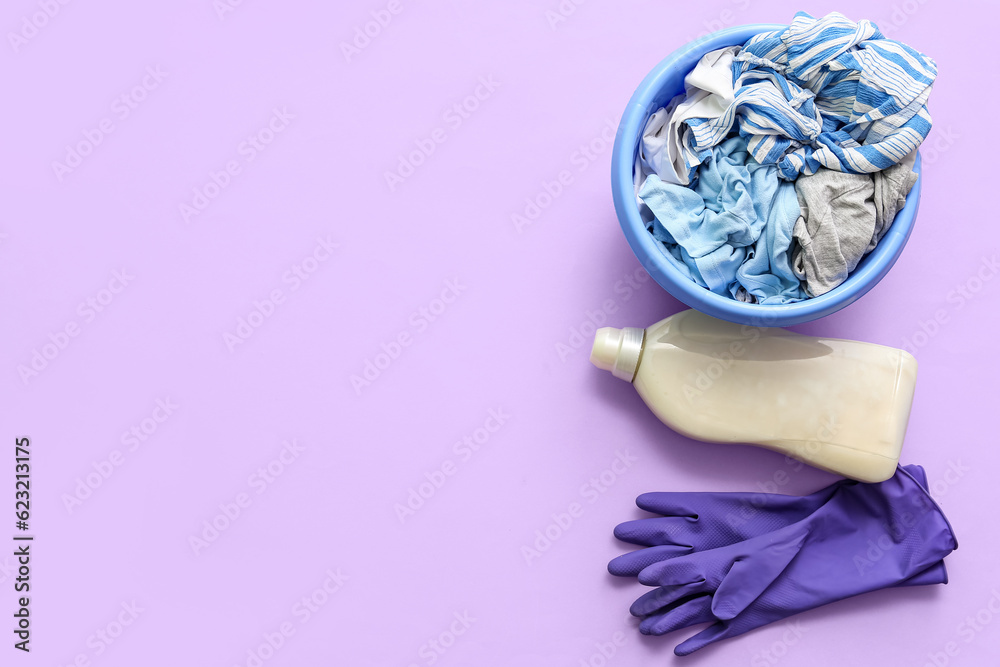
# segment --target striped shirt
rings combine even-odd
[[[735,125],[747,141],[750,154],[761,164],[776,164],[782,177],[792,181],[800,174],[813,174],[821,167],[852,173],[871,173],[888,168],[916,149],[929,133],[932,120],[925,105],[937,73],[936,62],[902,43],[885,38],[876,25],[866,19],[855,24],[836,11],[819,20],[799,11],[788,28],[751,37],[734,60],[735,101],[721,117],[688,119],[690,131],[685,133],[687,165],[693,170],[709,155],[712,147],[723,141]]]

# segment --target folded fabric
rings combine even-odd
[[[714,148],[699,169],[697,181],[690,187],[663,182],[656,174],[648,175],[638,195],[655,217],[647,226],[654,237],[663,243],[665,253],[682,272],[698,284],[717,293],[737,298],[737,293],[747,293],[760,303],[787,303],[807,297],[792,269],[790,254],[793,227],[800,214],[793,185],[777,178],[776,167],[759,164],[748,155],[746,140],[734,137]]]
[[[824,294],[844,282],[865,255],[875,248],[891,224],[897,212],[905,203],[906,196],[915,183],[918,175],[912,170],[913,156],[909,156],[900,163],[875,174],[850,174],[822,168],[814,174],[801,176],[794,182],[801,214],[794,227],[795,243],[792,254],[792,265],[796,276],[805,281],[808,294],[815,297]]]
[[[747,138],[749,151],[762,164],[778,164],[781,176],[792,181],[799,173],[812,174],[822,167],[849,173],[871,173],[888,168],[915,150],[931,131],[931,118],[925,106],[938,70],[934,60],[901,43],[887,38],[867,19],[854,23],[835,11],[820,20],[800,11],[787,29],[760,34],[750,39],[735,58],[736,100],[740,133]]]
[[[837,488],[827,502],[803,519],[750,539],[653,563],[639,572],[639,582],[659,587],[639,598],[631,607],[632,614],[644,617],[639,630],[645,634],[661,634],[692,625],[711,621],[715,623],[675,647],[676,655],[685,655],[715,642],[807,610],[855,595],[897,585],[934,566],[958,546],[955,536],[943,513],[924,488],[906,471],[899,467],[893,478],[877,484],[850,483]],[[874,556],[872,544],[879,549]]]
[[[640,187],[648,174],[656,174],[664,182],[684,185],[690,183],[698,166],[718,141],[712,143],[698,153],[694,153],[690,147],[696,143],[687,136],[693,132],[697,135],[698,128],[706,120],[734,113],[735,94],[733,73],[735,56],[741,47],[733,46],[709,52],[702,57],[694,69],[685,76],[685,92],[677,96],[666,106],[650,116],[644,128],[635,171],[636,188]]]

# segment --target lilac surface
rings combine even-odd
[[[996,316],[1000,289],[994,206],[996,139],[976,135],[998,100],[986,74],[994,58],[996,6],[991,3],[893,2],[800,3],[728,0],[691,4],[583,2],[515,2],[391,3],[398,12],[361,51],[346,57],[341,47],[390,3],[243,2],[225,11],[211,1],[67,3],[15,0],[2,11],[7,44],[0,68],[6,89],[0,257],[3,303],[3,436],[8,444],[0,493],[10,505],[0,540],[12,545],[14,435],[33,438],[32,654],[13,650],[13,548],[0,550],[0,616],[6,619],[1,665],[503,665],[517,667],[664,664],[991,664],[1000,650],[1000,575],[997,571]],[[707,30],[745,23],[787,22],[797,9],[875,19],[886,33],[934,56],[942,70],[930,103],[936,126],[924,148],[924,194],[915,231],[895,269],[859,303],[798,331],[909,347],[921,366],[903,462],[922,464],[962,546],[947,561],[951,583],[925,590],[888,590],[829,606],[680,659],[670,653],[678,637],[641,638],[626,612],[638,589],[607,574],[605,564],[622,550],[611,529],[638,513],[634,496],[660,490],[812,492],[835,479],[760,449],[694,443],[661,426],[628,386],[587,363],[591,317],[618,326],[646,326],[682,308],[643,274],[617,227],[609,187],[610,140],[626,102],[642,77],[670,51]],[[390,189],[384,174],[432,136],[437,148],[403,182]],[[181,211],[232,160],[240,170],[187,222]],[[194,538],[242,495],[251,502],[204,548],[191,547]],[[70,173],[52,166],[102,124],[112,129]],[[268,126],[276,108],[294,116],[252,160],[242,143]],[[109,456],[121,463],[83,501],[66,503]],[[410,516],[398,512],[429,478],[445,481]],[[514,223],[531,199],[547,205],[529,225]],[[280,302],[267,317],[250,314],[277,289]],[[464,118],[452,109],[478,90],[482,98]],[[37,375],[21,374],[44,349],[52,356]],[[376,361],[383,366],[369,386],[351,385]],[[236,344],[240,317],[261,324]],[[286,452],[275,477],[256,473]],[[288,272],[305,265],[316,270],[298,284]],[[117,270],[129,283],[104,293]]]

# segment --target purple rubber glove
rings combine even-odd
[[[686,655],[716,641],[741,634],[761,626],[837,600],[896,585],[935,565],[958,545],[950,525],[927,491],[906,471],[900,467],[892,478],[877,484],[842,484],[824,505],[805,518],[777,530],[730,545],[667,559],[650,565],[639,573],[639,581],[659,587],[636,600],[631,610],[634,615],[645,616],[639,630],[645,634],[663,634],[695,624],[714,621],[712,625],[675,647],[676,655]]]
[[[608,565],[609,573],[618,576],[634,576],[653,563],[686,554],[725,546],[770,532],[804,519],[828,502],[841,486],[859,484],[851,480],[842,480],[807,496],[793,496],[781,494],[730,492],[659,492],[640,495],[635,502],[640,508],[663,516],[628,521],[617,526],[614,533],[619,540],[648,547],[615,558]],[[940,562],[900,584],[904,586],[948,583],[944,562]],[[926,472],[918,464],[903,467],[923,488],[927,488]]]

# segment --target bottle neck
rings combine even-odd
[[[590,358],[591,362],[600,369],[611,371],[615,377],[630,382],[634,379],[638,366],[643,346],[645,333],[644,329],[629,327],[619,329],[611,327],[602,327],[596,333]]]

